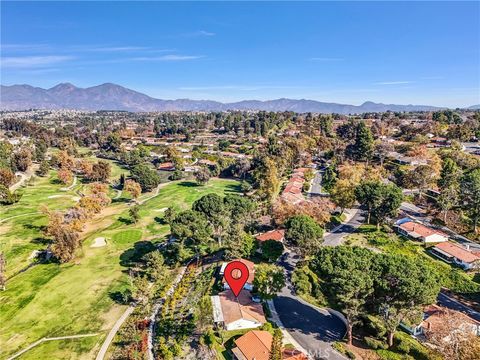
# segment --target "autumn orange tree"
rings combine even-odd
[[[140,184],[135,181],[131,179],[129,179],[125,181],[123,190],[127,192],[135,199],[140,195],[142,190]]]
[[[71,170],[67,168],[60,168],[58,171],[57,176],[58,174],[58,179],[64,184],[68,184],[72,182],[73,178],[73,174]]]
[[[298,204],[293,204],[281,199],[276,201],[272,208],[273,217],[277,225],[282,225],[290,218],[297,215],[307,215],[314,219],[319,224],[322,226],[329,222],[331,213],[335,208],[334,204],[327,198],[315,198],[310,201],[305,201]]]
[[[61,262],[67,262],[72,259],[79,244],[79,233],[77,228],[75,228],[73,224],[68,222],[60,211],[50,211],[46,208],[42,211],[48,216],[48,223],[44,232],[47,236],[51,236],[53,239],[53,243],[51,247],[51,250],[55,258],[56,258]]]

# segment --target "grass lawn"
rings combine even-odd
[[[7,283],[7,290],[0,293],[0,358],[5,358],[43,337],[61,336],[100,332],[100,336],[91,338],[48,342],[25,354],[21,358],[75,359],[84,358],[94,358],[106,334],[126,307],[115,304],[110,295],[125,286],[127,278],[122,265],[128,258],[135,243],[146,240],[162,241],[169,232],[168,227],[162,222],[163,213],[161,209],[173,206],[179,209],[187,209],[193,201],[208,193],[219,194],[238,191],[238,181],[213,179],[205,186],[197,186],[188,182],[173,183],[161,188],[159,195],[150,199],[140,206],[141,219],[136,225],[128,222],[128,204],[122,201],[113,203],[87,226],[88,230],[84,233],[85,239],[76,259],[70,263],[61,265],[53,263],[36,265],[10,279]],[[8,275],[28,264],[27,258],[33,249],[44,248],[34,240],[42,237],[40,226],[45,224],[45,219],[38,215],[10,219],[0,224],[4,232],[1,239],[2,250],[6,251]],[[25,195],[20,202],[9,207],[0,216],[1,220],[15,215],[38,211],[41,204],[45,203],[51,208],[60,209],[72,206],[74,202],[65,198],[47,198],[54,194],[74,195],[70,192],[59,192],[60,185],[54,184],[47,178],[36,178],[35,187],[27,187]],[[106,237],[107,243],[106,247],[94,248],[90,247],[96,237]]]
[[[7,277],[11,276],[27,266],[31,262],[28,258],[34,250],[45,249],[45,240],[41,231],[42,226],[46,225],[46,218],[40,212],[42,205],[46,205],[50,210],[65,209],[74,205],[77,195],[73,189],[69,191],[60,191],[63,185],[56,182],[56,171],[51,171],[47,177],[36,177],[30,180],[27,186],[23,187],[24,194],[20,201],[16,204],[8,206],[2,206],[0,214],[0,231],[1,235],[0,250],[4,252],[8,261],[6,271]]]

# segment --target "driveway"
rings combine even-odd
[[[480,322],[480,313],[476,311],[454,299],[448,296],[442,292],[440,292],[437,298],[437,303],[442,306],[444,307],[464,313],[473,319]]]
[[[351,219],[345,223],[338,226],[329,233],[324,236],[323,246],[337,246],[342,244],[345,236],[354,233],[358,227],[364,223],[364,217],[360,209],[354,209],[355,212]]]
[[[295,296],[292,286],[290,282],[290,277],[296,263],[300,260],[299,256],[289,251],[277,264],[285,268],[287,275],[287,284],[273,301],[278,316],[284,327],[293,338],[296,341],[306,350],[313,359],[322,359],[345,360],[344,356],[333,350],[331,343],[343,338],[346,332],[346,326],[342,320],[327,309],[322,309],[314,307],[301,299]]]

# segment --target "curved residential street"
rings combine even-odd
[[[345,236],[354,233],[359,226],[363,224],[365,220],[361,209],[349,209],[350,214],[350,219],[343,223],[338,226],[330,232],[325,234],[324,239],[323,246],[337,246],[342,244]],[[348,220],[348,214],[347,217]]]
[[[331,343],[343,338],[346,332],[346,327],[343,321],[339,317],[325,309],[317,308],[297,297],[293,291],[293,287],[290,282],[290,277],[296,263],[301,258],[293,252],[287,252],[277,264],[284,267],[287,273],[287,284],[273,301],[275,309],[282,324],[295,341],[303,347],[313,359],[332,359],[336,360],[345,359],[345,357],[332,349]]]

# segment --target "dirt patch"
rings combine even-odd
[[[95,237],[93,244],[89,247],[95,248],[102,247],[106,246],[106,239],[103,237],[97,237],[96,239]]]
[[[109,226],[117,220],[112,217],[118,214],[125,210],[125,207],[109,207],[103,210],[102,210],[100,214],[96,215],[93,219],[89,220],[82,231],[82,235],[85,236],[89,233],[93,231],[98,231],[103,229]]]

